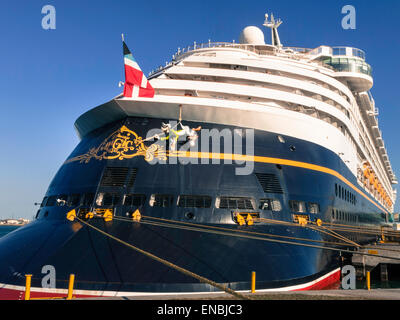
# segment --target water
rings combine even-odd
[[[389,274],[389,281],[385,282],[375,279],[371,280],[370,287],[372,289],[399,289],[400,287],[400,282],[399,278],[391,280]],[[367,287],[366,280],[358,281],[360,280],[356,281],[356,289],[367,289]]]
[[[380,276],[380,264],[371,270],[371,280],[370,285],[371,289],[375,289],[379,288],[383,289],[396,288],[400,288],[400,264],[387,264],[388,281],[381,281]],[[356,284],[356,289],[366,289],[367,287],[365,279],[357,279]]]
[[[0,226],[0,238],[13,231],[20,227],[21,226]]]

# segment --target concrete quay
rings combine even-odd
[[[363,289],[358,289],[354,290],[318,290],[287,292],[264,292],[248,293],[246,295],[255,300],[400,300],[400,289],[373,289],[369,290]],[[139,296],[115,297],[101,297],[95,298],[75,299],[78,300],[232,300],[230,299],[236,300],[236,298],[226,293],[215,293],[211,294],[199,294],[161,295]]]

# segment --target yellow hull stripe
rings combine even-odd
[[[173,157],[191,158],[208,159],[231,160],[238,161],[246,161],[262,163],[269,163],[289,166],[298,167],[311,170],[325,173],[334,176],[346,184],[351,188],[384,212],[389,212],[367,196],[365,193],[355,186],[338,172],[329,168],[309,163],[285,159],[276,158],[259,156],[255,156],[235,154],[212,153],[204,152],[176,151],[173,152],[168,152],[168,156]]]

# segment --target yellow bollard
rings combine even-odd
[[[379,242],[384,243],[385,243],[385,239],[386,241],[384,232],[384,228],[382,225],[381,230],[381,241]]]
[[[370,290],[370,271],[367,271],[366,275],[367,289],[368,290]]]
[[[68,294],[66,300],[72,300],[73,296],[73,291],[75,275],[74,274],[70,274],[68,290]]]
[[[30,300],[30,296],[31,282],[32,275],[31,274],[27,274],[26,276],[25,274],[26,279],[25,292],[25,300]]]
[[[256,272],[253,271],[252,273],[251,282],[251,293],[255,293],[256,277]]]

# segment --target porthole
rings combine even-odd
[[[195,215],[191,212],[186,212],[185,214],[185,218],[189,220],[190,220],[194,219]]]

